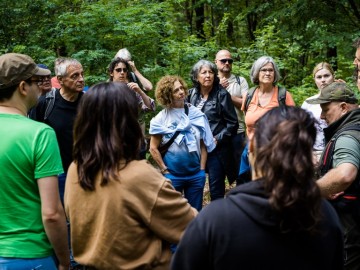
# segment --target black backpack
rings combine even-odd
[[[54,106],[55,100],[55,98],[56,88],[51,88],[51,89],[47,94],[46,92],[45,101],[45,106],[44,121],[48,118],[52,111]]]
[[[55,101],[55,97],[56,91],[58,91],[59,90],[53,87],[47,94],[46,92],[45,99],[45,111],[43,121],[45,121],[50,115],[54,107]],[[80,92],[79,95],[80,98],[82,96],[84,92]]]
[[[287,90],[283,87],[278,86],[278,100],[279,106],[286,106],[286,94]],[[253,97],[254,93],[256,89],[256,87],[252,87],[248,92],[246,96],[245,101],[244,113],[246,113],[249,105]]]

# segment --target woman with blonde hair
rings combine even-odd
[[[323,129],[327,127],[326,121],[320,118],[321,113],[321,109],[320,104],[311,104],[306,101],[310,100],[318,97],[322,88],[331,83],[335,81],[335,75],[334,71],[329,63],[325,62],[320,62],[314,67],[313,71],[313,75],[314,81],[319,91],[319,93],[310,97],[304,101],[301,107],[302,108],[310,112],[317,121],[316,126],[317,131],[317,135],[316,140],[314,146],[314,154],[315,162],[316,164],[319,160],[322,152],[325,146],[325,143]]]

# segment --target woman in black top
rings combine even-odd
[[[225,176],[232,183],[235,179],[237,174],[232,156],[232,137],[235,136],[238,126],[238,121],[234,106],[231,100],[231,96],[219,83],[219,79],[217,75],[217,69],[214,63],[206,60],[201,60],[193,66],[191,73],[191,78],[195,87],[189,90],[188,102],[199,108],[207,116],[214,139],[217,145],[215,149],[208,154],[206,169],[208,173],[211,199],[212,201],[224,197],[225,191]]]
[[[179,245],[172,262],[172,270],[209,269],[229,270],[234,269],[297,269],[301,270],[342,269],[343,263],[343,244],[341,226],[334,210],[328,202],[321,198],[320,191],[313,177],[312,149],[316,136],[315,120],[304,110],[294,107],[280,107],[269,111],[255,123],[255,134],[250,137],[249,156],[254,180],[231,190],[226,198],[212,203],[202,210],[198,216],[188,227]]]

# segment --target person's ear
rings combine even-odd
[[[63,76],[57,76],[57,79],[60,85],[63,85]]]
[[[26,96],[27,94],[27,88],[28,84],[24,81],[21,81],[18,87],[18,90],[19,94]]]
[[[346,113],[349,111],[349,107],[347,103],[345,102],[341,102],[339,105],[342,112],[343,113],[345,114]]]

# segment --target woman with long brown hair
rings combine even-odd
[[[343,248],[341,226],[335,211],[327,201],[321,198],[320,191],[313,177],[312,149],[316,137],[315,120],[305,110],[294,107],[279,107],[267,112],[255,123],[249,145],[249,155],[254,180],[232,189],[225,199],[214,202],[204,208],[187,229],[176,251],[172,264],[172,270],[209,269],[229,270],[234,269],[300,269],[314,270],[321,269],[342,269],[343,261]]]
[[[169,243],[177,243],[185,228],[195,215],[196,211],[187,202],[171,185],[170,181],[165,178],[154,168],[144,160],[137,160],[141,142],[143,136],[138,120],[138,105],[135,94],[125,83],[101,83],[91,87],[83,97],[79,106],[74,128],[74,141],[73,156],[74,160],[69,169],[67,177],[65,193],[65,208],[71,227],[71,244],[74,257],[77,262],[92,269],[167,269],[171,256]]]

